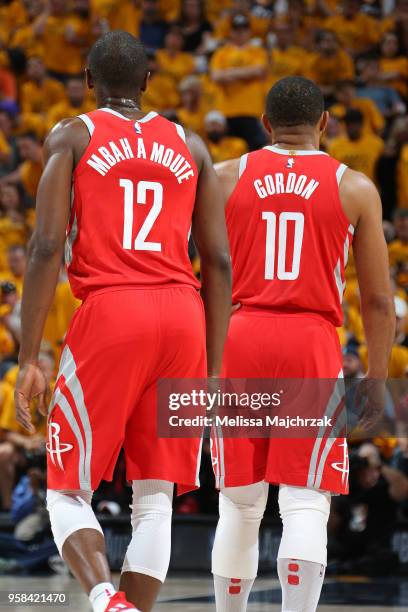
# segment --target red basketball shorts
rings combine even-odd
[[[68,332],[49,414],[47,452],[48,488],[95,490],[102,479],[111,480],[119,452],[124,447],[128,480],[159,479],[178,483],[180,493],[198,486],[201,445],[200,439],[160,439],[157,435],[156,384],[160,378],[206,378],[205,323],[203,306],[199,295],[194,288],[173,286],[148,289],[124,288],[98,291],[87,298],[74,317]]]
[[[327,379],[337,379],[342,377],[342,356],[336,329],[332,324],[317,315],[279,314],[243,307],[232,316],[224,354],[224,376],[228,378],[251,379]],[[264,480],[271,483],[313,488],[334,493],[348,493],[348,452],[345,438],[330,437],[330,430],[301,439],[293,437],[277,438],[270,436],[266,438],[228,438],[222,435],[222,428],[217,428],[212,441],[213,464],[218,487],[241,486]]]

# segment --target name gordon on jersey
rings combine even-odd
[[[176,152],[172,149],[154,141],[149,152],[146,148],[143,138],[137,138],[137,145],[133,148],[127,138],[121,138],[118,142],[111,141],[106,145],[98,148],[99,155],[93,154],[87,159],[86,163],[98,173],[102,176],[106,176],[111,169],[117,164],[125,160],[134,159],[144,159],[159,164],[168,169],[173,173],[179,183],[187,181],[194,176],[194,170],[188,160],[182,155]]]
[[[258,196],[262,199],[272,195],[285,194],[294,194],[308,200],[317,188],[319,185],[319,180],[311,179],[304,175],[298,175],[293,172],[291,172],[286,175],[282,173],[276,173],[272,176],[271,174],[265,175],[263,179],[256,179],[254,182],[254,186]]]

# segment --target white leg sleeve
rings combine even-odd
[[[47,489],[47,508],[49,512],[51,527],[55,542],[58,550],[61,556],[63,545],[67,538],[75,532],[81,529],[94,529],[103,534],[102,529],[92,509],[91,505],[92,493],[81,491],[62,491]]]
[[[133,482],[133,502],[131,506],[132,512],[131,520],[133,532],[121,572],[134,572],[144,574],[163,582],[166,577],[170,560],[171,544],[171,532],[172,504],[174,484],[164,480],[144,480]]]
[[[299,559],[327,566],[327,525],[330,509],[331,494],[311,489],[281,485],[279,492],[279,505],[283,526],[283,532],[277,559]]]
[[[248,579],[254,579],[257,575],[259,552],[258,539],[259,527],[266,507],[269,483],[259,482],[252,485],[237,487],[230,487],[220,490],[219,507],[220,516],[216,532],[212,554],[212,573],[225,578]]]

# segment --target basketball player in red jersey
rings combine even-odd
[[[226,213],[233,268],[233,303],[240,306],[232,316],[224,353],[225,375],[232,378],[287,379],[294,378],[336,379],[342,377],[342,359],[336,328],[342,324],[342,303],[345,270],[349,246],[352,241],[361,295],[361,305],[369,354],[368,378],[381,380],[366,385],[370,402],[364,417],[369,420],[381,404],[389,355],[394,335],[394,313],[386,246],[382,230],[381,200],[373,183],[363,175],[347,168],[320,150],[319,143],[328,121],[321,92],[315,84],[303,78],[291,77],[280,81],[269,91],[263,123],[271,138],[271,145],[219,166],[218,171],[228,200]],[[283,595],[282,611],[313,612],[318,604],[326,563],[326,531],[331,493],[344,494],[348,488],[348,461],[346,441],[329,431],[323,436],[307,439],[220,439],[213,445],[218,451],[215,462],[220,493],[220,517],[213,550],[213,571],[218,612],[244,612],[257,571],[258,561],[258,530],[267,499],[269,483],[280,484],[279,503],[284,530],[278,555],[278,572]],[[327,405],[327,414],[337,408],[339,397]]]
[[[45,399],[45,383],[37,361],[45,320],[53,297],[65,243],[71,289],[83,302],[68,331],[55,390],[48,414],[48,506],[54,538],[61,555],[88,594],[94,611],[128,609],[150,612],[169,565],[173,482],[184,492],[198,485],[200,440],[158,439],[156,419],[156,384],[159,378],[199,378],[219,375],[231,304],[229,252],[222,194],[208,153],[201,140],[153,112],[146,114],[140,111],[140,99],[147,80],[147,59],[141,43],[127,32],[114,31],[97,40],[89,55],[88,84],[95,89],[98,110],[61,122],[50,132],[45,145],[46,162],[37,197],[37,225],[31,244],[22,305],[22,338],[16,400],[18,421],[32,432],[28,403],[35,395]],[[128,480],[133,481],[132,539],[128,548],[118,594],[112,585],[102,531],[89,503],[102,478],[110,480],[121,446],[125,451]],[[190,227],[201,257],[202,282],[201,299],[188,257]]]

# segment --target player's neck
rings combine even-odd
[[[272,137],[272,145],[279,148],[291,150],[291,149],[298,150],[318,150],[320,146],[319,136],[313,128],[309,129],[309,126],[293,126],[295,127],[283,128],[279,128],[273,131],[271,135]]]
[[[113,95],[106,95],[98,97],[97,103],[99,108],[109,108],[125,116],[130,118],[139,117],[142,113],[140,106],[140,97],[124,97]]]

